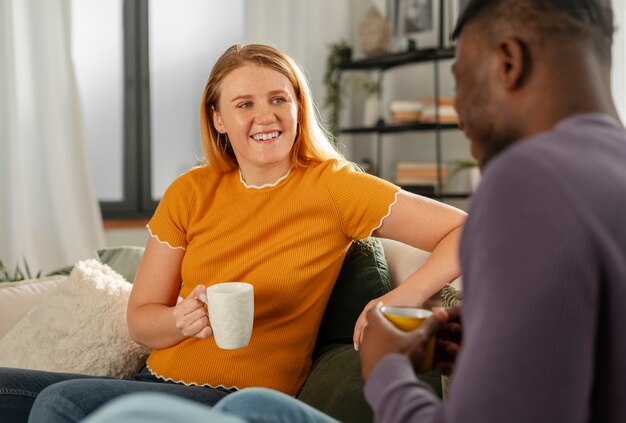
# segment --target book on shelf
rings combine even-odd
[[[403,123],[418,122],[420,121],[421,113],[419,112],[391,112],[391,121],[394,123]]]
[[[391,121],[395,123],[402,123],[415,122],[419,121],[421,114],[421,110],[424,106],[418,101],[411,101],[395,100],[391,101],[389,106],[390,112]]]
[[[402,161],[396,163],[395,177],[397,185],[437,185],[440,176],[443,182],[446,181],[449,173],[445,163],[441,163],[439,169],[436,162],[410,162]]]
[[[436,171],[438,167],[436,162],[414,161],[397,161],[396,164],[396,170],[429,170]],[[445,162],[441,162],[441,170],[447,170],[447,166]]]
[[[458,116],[453,106],[453,97],[439,96],[438,107],[436,107],[436,102],[434,97],[423,97],[415,101],[399,100],[394,100],[390,102],[389,108],[391,121],[395,123],[422,122],[420,123],[453,123],[458,124]],[[435,120],[438,114],[439,119]]]
[[[457,124],[459,123],[459,119],[455,109],[451,106],[441,106],[438,111],[439,115],[437,121],[437,109],[433,106],[429,106],[422,109],[421,115],[419,121],[426,123],[433,123],[437,122],[442,123],[448,123]]]

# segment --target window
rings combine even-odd
[[[150,216],[164,191],[174,178],[199,162],[202,156],[199,126],[199,108],[201,95],[212,66],[219,55],[229,46],[244,41],[244,0],[226,2],[213,0],[72,0],[72,49],[85,124],[85,128],[95,187],[105,218],[130,218]]]

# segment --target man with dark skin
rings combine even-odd
[[[459,20],[453,35],[458,41],[453,71],[456,82],[455,106],[472,152],[483,170],[483,180],[472,200],[460,248],[464,284],[463,343],[456,361],[450,398],[442,404],[411,370],[421,360],[426,341],[458,321],[458,308],[448,314],[441,309],[419,330],[404,333],[392,327],[377,307],[370,312],[360,351],[367,398],[379,422],[589,422],[626,422],[626,327],[623,323],[626,313],[626,133],[612,101],[610,83],[613,19],[609,0],[471,0]],[[454,344],[446,343],[449,352],[455,352]],[[437,366],[451,365],[443,360]]]

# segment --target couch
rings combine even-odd
[[[45,370],[68,371],[127,378],[143,366],[147,350],[131,341],[125,329],[125,304],[135,272],[143,251],[142,247],[120,247],[99,250],[93,259],[79,262],[70,274],[71,267],[45,278],[13,283],[0,283],[0,366],[41,368]],[[372,239],[365,243],[353,245],[347,256],[330,299],[318,334],[312,370],[297,398],[344,422],[367,422],[373,420],[372,413],[363,396],[363,386],[358,355],[352,344],[352,330],[356,319],[367,302],[387,292],[398,284],[423,263],[429,254],[392,240]],[[442,395],[441,376],[434,371],[421,376],[438,395]],[[437,294],[426,303],[426,308],[441,304],[441,296]],[[96,351],[106,351],[91,357],[86,344],[93,345]],[[42,341],[50,344],[50,349],[41,348]],[[67,321],[74,322],[74,327],[68,327]],[[452,283],[459,289],[459,280]]]

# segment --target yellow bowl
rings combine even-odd
[[[382,306],[381,311],[385,317],[393,323],[397,327],[402,330],[407,331],[413,330],[417,328],[428,318],[433,314],[430,310],[414,307],[384,306]]]
[[[398,328],[404,331],[409,331],[414,330],[421,326],[425,320],[429,318],[432,314],[430,310],[414,307],[384,306],[380,308],[384,316]],[[421,364],[417,369],[418,373],[423,373],[429,371],[433,365],[435,341],[435,337],[431,337],[427,343]]]

